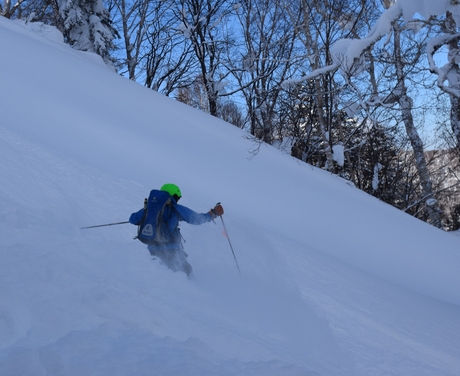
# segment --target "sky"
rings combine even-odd
[[[365,194],[337,176],[300,162],[270,146],[262,145],[254,157],[254,144],[242,130],[123,78],[107,68],[97,55],[72,50],[53,27],[11,21],[0,17],[0,161],[0,375],[12,376],[71,375],[289,375],[456,376],[460,369],[460,239],[458,233],[445,233]],[[172,272],[151,257],[143,244],[133,239],[137,228],[129,224],[82,230],[86,226],[125,221],[143,205],[144,196],[166,183],[178,184],[183,194],[181,204],[204,213],[220,201],[225,209],[224,219],[241,271],[240,276],[220,220],[199,226],[181,225],[188,259],[194,269],[194,279]]]

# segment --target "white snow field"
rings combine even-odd
[[[270,146],[262,146],[255,157],[249,152],[254,146],[243,131],[112,73],[96,55],[71,50],[55,29],[39,24],[26,24],[0,18],[0,376],[10,376],[265,375],[459,376],[460,368],[460,237],[438,230],[363,193],[336,176],[297,161]],[[166,183],[177,183],[183,192],[182,204],[203,213],[220,201],[226,211],[223,217],[241,270],[240,276],[220,221],[199,226],[181,225],[185,248],[195,272],[191,281],[182,273],[174,273],[152,259],[144,245],[134,239],[136,227],[128,224],[83,230],[79,227],[125,221],[140,208],[149,191]]]

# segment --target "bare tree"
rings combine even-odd
[[[295,57],[296,42],[296,32],[281,2],[277,0],[246,0],[241,2],[241,6],[237,15],[241,29],[243,42],[239,47],[238,59],[230,58],[228,63],[229,69],[238,83],[245,101],[250,125],[250,133],[265,142],[270,143],[274,142],[274,130],[277,126],[278,120],[277,109],[283,81],[290,77],[299,65],[301,60],[299,56]]]
[[[412,98],[408,94],[408,90],[406,84],[406,77],[407,73],[406,66],[412,66],[416,64],[420,57],[420,53],[415,54],[414,60],[408,58],[408,55],[403,53],[401,38],[402,28],[397,21],[393,23],[394,43],[394,61],[397,81],[393,91],[386,101],[388,104],[391,100],[399,104],[403,122],[414,153],[415,161],[421,184],[424,199],[427,204],[426,208],[432,224],[440,229],[442,225],[439,207],[435,198],[430,174],[424,152],[424,145],[415,125],[412,112],[414,105]]]
[[[127,74],[129,79],[135,80],[137,75],[137,68],[140,62],[140,55],[147,37],[147,32],[152,18],[161,10],[157,9],[165,3],[161,2],[150,2],[143,0],[114,0],[113,5],[117,12],[116,18],[121,26],[124,47],[123,50],[125,54],[124,62],[126,67]]]
[[[205,86],[202,77],[197,77],[191,84],[185,87],[178,89],[176,96],[177,100],[190,106],[201,110],[201,111],[209,113],[209,102],[207,98],[207,94]]]
[[[182,31],[177,29],[178,20],[174,17],[172,12],[169,8],[162,18],[158,17],[154,17],[147,34],[147,41],[142,58],[141,70],[143,82],[145,86],[169,96],[176,90],[191,85],[196,77],[199,73],[198,64],[193,55],[193,50],[192,43],[188,40],[183,38]]]
[[[173,0],[152,1],[148,0],[110,0],[109,4],[114,16],[114,21],[118,28],[122,30],[122,42],[119,46],[118,54],[119,70],[121,74],[125,75],[130,79],[169,96],[177,89],[189,85],[197,75],[197,64],[193,60],[191,43],[184,39],[182,31],[177,28],[180,23],[176,13],[177,2]]]
[[[9,0],[3,0],[3,6],[0,2],[0,16],[3,16],[7,18],[11,18],[18,10],[20,7],[26,0],[17,0],[16,2]]]
[[[188,40],[191,44],[203,83],[205,87],[209,104],[209,113],[214,116],[218,116],[218,101],[219,93],[224,89],[226,72],[220,70],[222,66],[222,56],[232,42],[232,36],[230,31],[227,27],[227,19],[234,11],[233,4],[223,0],[178,0],[175,11],[176,18],[180,21],[179,29],[182,34],[184,41]]]
[[[0,14],[7,18],[22,19],[28,22],[42,22],[48,25],[56,26],[60,32],[64,34],[65,32],[64,22],[59,11],[59,4],[58,0],[18,0],[13,3],[9,0],[5,0],[3,7],[0,2]]]
[[[223,120],[229,123],[234,125],[239,128],[244,128],[245,122],[244,116],[241,110],[236,103],[229,99],[228,99],[219,104],[218,111],[218,117]]]

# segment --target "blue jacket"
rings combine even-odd
[[[172,205],[165,206],[162,219],[166,224],[170,237],[167,243],[157,247],[169,249],[181,247],[182,241],[179,228],[179,222],[184,221],[190,224],[199,225],[209,222],[213,219],[211,213],[198,213],[184,206],[177,203],[175,199],[167,194],[171,199]],[[142,221],[145,212],[144,207],[130,216],[129,221],[131,224],[138,225]],[[158,191],[151,191],[151,197],[153,192],[155,192],[158,196]],[[156,247],[158,246],[150,244],[149,247]],[[163,195],[165,192],[161,192]]]

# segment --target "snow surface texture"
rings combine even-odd
[[[241,130],[113,74],[97,56],[73,50],[61,43],[54,33],[39,33],[35,27],[0,18],[0,108],[2,116],[0,126],[0,376],[49,375],[374,375],[455,376],[460,371],[460,238],[434,228],[376,200],[326,172],[298,162],[268,146],[252,159],[249,151],[253,146]],[[182,226],[186,250],[195,271],[193,281],[152,261],[144,245],[132,239],[137,229],[129,224],[81,231],[79,227],[127,220],[130,214],[140,208],[150,189],[172,182],[181,186],[183,204],[203,213],[220,200],[226,210],[224,218],[242,272],[240,277],[220,222],[196,226]]]

